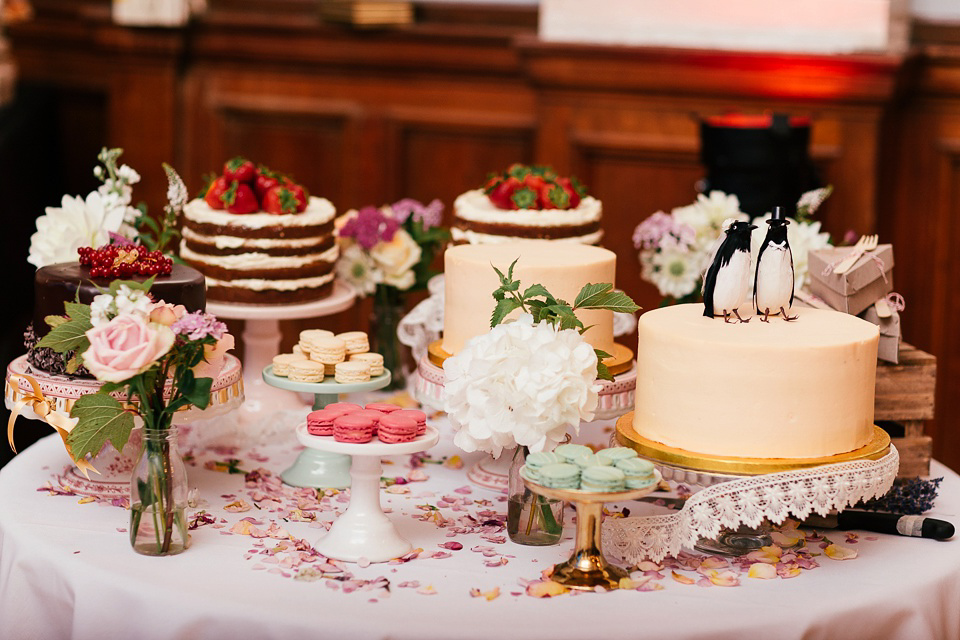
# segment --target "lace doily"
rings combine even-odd
[[[891,444],[889,453],[879,460],[860,460],[786,472],[741,478],[713,485],[696,493],[688,499],[682,509],[673,514],[645,517],[607,518],[603,525],[604,552],[609,557],[633,566],[646,559],[658,561],[668,555],[675,555],[684,547],[691,548],[700,538],[715,539],[722,528],[733,529],[741,525],[756,527],[765,519],[778,524],[790,515],[801,520],[814,512],[824,516],[833,510],[841,510],[860,501],[881,496],[891,488],[899,468],[899,454]]]
[[[398,328],[398,338],[401,343],[411,348],[414,357],[417,362],[427,353],[428,346],[441,337],[444,319],[444,275],[433,276],[428,283],[429,297],[418,304],[400,321]],[[613,319],[613,333],[615,337],[629,334],[636,329],[636,318],[633,314],[616,312]]]

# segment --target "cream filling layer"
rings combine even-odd
[[[237,255],[217,256],[198,253],[189,249],[185,244],[181,244],[180,254],[183,259],[203,264],[207,264],[240,271],[245,270],[260,269],[297,268],[316,261],[335,262],[340,254],[337,244],[322,253],[299,256],[272,256],[260,253],[246,253]]]
[[[184,217],[192,222],[227,226],[237,226],[255,229],[279,225],[289,227],[307,226],[323,224],[333,219],[337,210],[328,199],[311,196],[308,201],[308,205],[305,211],[298,213],[277,215],[264,212],[249,214],[234,214],[226,211],[213,209],[201,199],[194,199],[184,206]]]
[[[306,288],[317,288],[333,280],[336,275],[332,272],[321,276],[287,280],[241,279],[224,281],[209,277],[206,277],[208,287],[213,286],[246,289],[257,291],[272,290],[291,291]]]
[[[500,235],[486,234],[473,231],[460,229],[456,227],[451,227],[451,235],[454,241],[465,241],[471,244],[490,244],[516,242],[531,239],[527,238]],[[597,244],[602,239],[603,233],[603,229],[598,231],[581,236],[574,236],[551,239],[550,242],[572,242],[580,244]]]
[[[555,226],[576,226],[599,220],[602,214],[602,205],[600,201],[590,196],[584,197],[576,208],[563,210],[557,209],[536,210],[532,209],[505,210],[497,208],[480,188],[463,193],[457,197],[454,204],[455,215],[463,219],[476,222],[550,227]]]
[[[211,236],[198,233],[189,228],[185,227],[181,230],[183,238],[214,246],[219,249],[260,249],[289,248],[294,249],[309,246],[317,243],[318,238],[299,238],[287,239],[265,238],[248,238],[221,235]]]

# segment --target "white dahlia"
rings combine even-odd
[[[61,207],[47,207],[46,214],[37,218],[37,232],[32,235],[28,261],[38,268],[52,264],[77,260],[77,249],[86,246],[98,247],[109,242],[110,233],[121,233],[124,228],[125,207],[107,206],[100,193],[93,191],[86,198],[66,196],[62,198]]]

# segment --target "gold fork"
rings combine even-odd
[[[833,273],[838,275],[843,274],[850,270],[863,254],[873,250],[878,246],[878,235],[863,235],[854,246],[850,254],[845,258],[833,269]]]

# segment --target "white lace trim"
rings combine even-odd
[[[675,555],[684,547],[691,548],[700,539],[715,539],[722,528],[733,529],[741,525],[756,527],[765,519],[778,524],[790,515],[801,520],[814,512],[824,516],[833,510],[841,510],[860,501],[881,496],[891,488],[899,467],[899,454],[892,445],[889,453],[881,459],[848,462],[788,472],[741,478],[714,484],[690,497],[680,511],[672,514],[646,517],[608,518],[603,525],[603,545],[606,556],[629,565],[635,565],[646,559],[657,562],[668,555]]]

